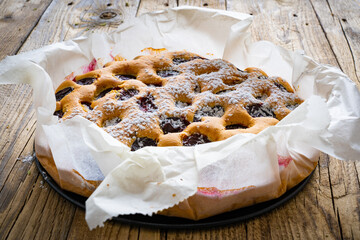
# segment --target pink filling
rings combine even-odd
[[[238,193],[247,189],[255,188],[255,186],[251,185],[251,186],[235,189],[219,190],[218,188],[214,187],[198,187],[198,193],[203,194],[201,195],[206,195],[214,197],[222,197],[226,195],[229,195]]]
[[[83,74],[87,73],[91,71],[95,70],[97,62],[95,58],[88,64],[90,65],[82,67]]]
[[[278,162],[279,166],[282,166],[286,168],[292,160],[293,159],[289,156],[282,156],[278,155]]]

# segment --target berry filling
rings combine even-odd
[[[237,69],[238,71],[242,73],[246,73],[247,72],[242,70],[238,68]]]
[[[290,104],[286,105],[287,108],[292,111],[296,109],[299,105],[300,104],[295,103],[294,104]]]
[[[136,77],[131,75],[116,75],[116,76],[119,80],[123,80],[136,79]]]
[[[206,58],[198,57],[192,57],[188,59],[183,58],[179,57],[178,58],[174,58],[173,60],[173,64],[177,65],[187,62],[197,59],[204,59]]]
[[[274,113],[270,108],[265,106],[264,104],[260,103],[254,103],[256,104],[248,105],[246,108],[246,109],[250,116],[255,117],[253,118],[260,117],[271,117],[275,118],[275,114]]]
[[[144,137],[142,138],[136,138],[136,139],[133,143],[131,147],[131,151],[135,151],[141,148],[148,146],[157,146],[157,144],[155,140],[148,138]]]
[[[121,101],[123,101],[129,99],[134,96],[138,94],[139,91],[135,89],[129,89],[127,90],[123,90],[119,92],[116,96],[116,100],[117,99]]]
[[[160,124],[160,126],[162,129],[164,133],[164,134],[176,132],[181,132],[191,123],[184,118],[172,117],[168,117],[170,118],[163,119]]]
[[[55,111],[53,115],[58,116],[56,117],[62,118],[64,114],[65,113],[61,110],[57,110],[59,111]]]
[[[92,106],[91,108],[91,103],[89,102],[81,102],[81,104],[85,107],[90,110],[93,110]]]
[[[262,95],[258,96],[257,95],[256,99],[262,101],[264,101],[269,97],[265,94]]]
[[[194,117],[193,121],[196,122],[200,122],[202,117],[208,116],[211,117],[222,117],[224,114],[224,109],[222,106],[218,105],[217,105],[213,107],[206,106],[196,111]]]
[[[78,80],[75,82],[80,85],[89,85],[93,83],[96,79],[97,78],[86,78]]]
[[[218,92],[215,94],[221,95],[226,94],[232,91],[233,90],[223,90]]]
[[[227,125],[226,128],[227,130],[238,129],[246,129],[247,127],[241,124],[235,124],[231,125]]]
[[[287,92],[287,89],[281,84],[276,82],[274,83],[281,91],[286,92]]]
[[[55,94],[56,100],[56,101],[60,101],[62,99],[67,95],[73,91],[73,88],[72,87],[69,87],[65,88],[59,91]]]
[[[164,78],[170,77],[174,76],[179,75],[179,72],[174,70],[159,70],[158,72],[157,70],[157,75]]]
[[[212,142],[206,137],[208,136],[199,133],[195,133],[189,136],[186,136],[183,140],[183,142],[182,142],[184,146],[194,146],[200,144]]]
[[[197,93],[201,93],[201,89],[199,85],[197,83],[194,89],[194,92]]]
[[[147,112],[154,112],[157,108],[157,107],[154,102],[154,97],[150,94],[146,96],[139,99],[138,101],[139,107],[142,111]]]
[[[103,97],[113,89],[111,88],[107,88],[109,89],[106,89],[99,93],[97,97],[95,98],[98,99],[99,99]]]

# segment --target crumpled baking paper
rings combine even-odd
[[[247,30],[251,23],[252,17],[246,14],[217,10],[188,7],[181,7],[145,14],[122,25],[112,34],[95,34],[70,41],[57,43],[43,48],[4,59],[0,64],[0,83],[29,83],[34,89],[34,100],[37,116],[36,143],[51,150],[58,169],[69,170],[75,169],[89,180],[104,180],[86,202],[86,219],[90,228],[103,225],[104,221],[120,214],[152,214],[172,206],[196,193],[198,187],[215,187],[219,189],[236,189],[246,186],[273,186],[267,190],[270,194],[280,183],[279,174],[278,155],[297,157],[316,160],[315,156],[319,150],[342,160],[357,160],[360,153],[360,135],[356,134],[360,129],[360,94],[354,83],[337,68],[317,63],[310,58],[301,54],[288,51],[269,42],[262,41],[253,43]],[[251,66],[261,68],[270,76],[280,76],[292,84],[302,98],[307,100],[275,126],[270,127],[258,134],[240,134],[223,141],[190,147],[167,147],[161,148],[147,147],[131,153],[128,147],[117,141],[93,123],[79,116],[59,123],[53,113],[55,109],[54,89],[71,73],[78,74],[95,58],[99,67],[117,54],[129,59],[141,54],[141,50],[148,47],[172,50],[185,50],[197,53],[209,58],[223,58],[230,61],[241,69]]]

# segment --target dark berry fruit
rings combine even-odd
[[[131,75],[116,75],[117,78],[121,80],[137,79],[136,78],[136,77]]]
[[[58,116],[60,118],[62,118],[64,114],[62,110],[57,110],[59,111],[55,111],[53,115]]]
[[[179,72],[175,70],[159,70],[158,72],[157,70],[157,75],[164,78],[170,77],[174,76],[179,75]]]
[[[262,94],[264,95],[256,96],[256,99],[261,101],[265,101],[268,97],[266,94]]]
[[[246,129],[247,127],[241,124],[235,124],[231,125],[227,125],[226,128],[227,130],[236,129]]]
[[[293,104],[287,104],[286,107],[290,110],[292,111],[296,109],[299,105],[300,104],[295,103]]]
[[[271,117],[275,118],[275,115],[273,111],[268,107],[264,106],[264,104],[260,103],[254,103],[256,104],[248,105],[246,108],[246,109],[250,116],[255,117],[253,118],[260,117]]]
[[[122,89],[116,96],[116,100],[117,99],[121,101],[123,101],[129,99],[134,96],[138,94],[139,91],[135,89],[130,89],[126,90]]]
[[[186,136],[183,140],[183,145],[186,146],[193,146],[199,144],[207,143],[212,142],[206,137],[208,136],[199,133],[195,133],[189,136]]]
[[[188,121],[184,118],[172,117],[168,117],[170,118],[163,119],[160,124],[160,126],[165,134],[175,132],[181,132],[191,123]]]
[[[69,87],[65,88],[59,91],[55,94],[56,100],[56,101],[60,101],[62,99],[67,95],[73,91],[73,88],[72,87]]]
[[[238,68],[237,69],[238,71],[242,73],[246,73],[246,72]]]
[[[82,105],[86,106],[86,108],[90,109],[88,110],[93,110],[92,106],[91,108],[91,103],[89,102],[81,102]]]
[[[204,59],[206,58],[198,57],[192,57],[188,59],[183,58],[179,57],[178,58],[174,58],[173,60],[173,64],[177,65],[187,62],[197,59]]]
[[[112,90],[114,89],[110,88],[107,88],[109,89],[106,89],[99,93],[97,97],[95,98],[98,99],[99,99],[103,97]]]
[[[211,107],[207,106],[203,107],[195,112],[194,118],[193,121],[196,122],[200,122],[202,117],[208,116],[211,117],[222,117],[224,114],[224,109],[222,106],[218,105],[217,106]]]
[[[200,93],[201,91],[201,89],[199,85],[197,83],[194,89],[195,94],[196,93]]]
[[[157,108],[157,107],[154,102],[154,97],[152,95],[148,95],[144,97],[143,97],[138,100],[139,107],[142,111],[147,112],[154,112]]]
[[[148,146],[157,146],[157,144],[155,140],[149,138],[143,137],[145,138],[136,138],[136,139],[133,143],[131,147],[131,151],[135,151],[141,148]]]
[[[233,90],[223,90],[216,93],[216,94],[220,95],[228,93],[232,91]]]
[[[78,80],[75,82],[80,85],[89,85],[93,83],[96,79],[97,78],[86,78]]]
[[[281,84],[276,82],[274,83],[281,91],[286,92],[287,92],[287,89]]]
[[[264,80],[267,79],[267,76],[263,75],[259,75],[261,76],[258,76],[258,79]]]

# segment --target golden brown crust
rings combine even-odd
[[[117,61],[106,64],[104,68],[98,69],[83,75],[76,76],[74,80],[65,80],[56,91],[58,95],[63,91],[70,91],[64,98],[59,97],[56,110],[64,112],[63,121],[76,115],[80,115],[94,122],[114,137],[130,147],[137,138],[150,138],[160,146],[182,146],[185,137],[197,133],[204,135],[211,141],[223,140],[239,133],[257,133],[269,126],[274,125],[302,102],[287,82],[278,77],[268,77],[262,70],[255,68],[247,68],[243,72],[227,61],[219,59],[210,60],[189,52],[160,52],[154,55],[141,56],[129,61]],[[183,125],[183,127],[169,132],[163,127],[166,122]]]

